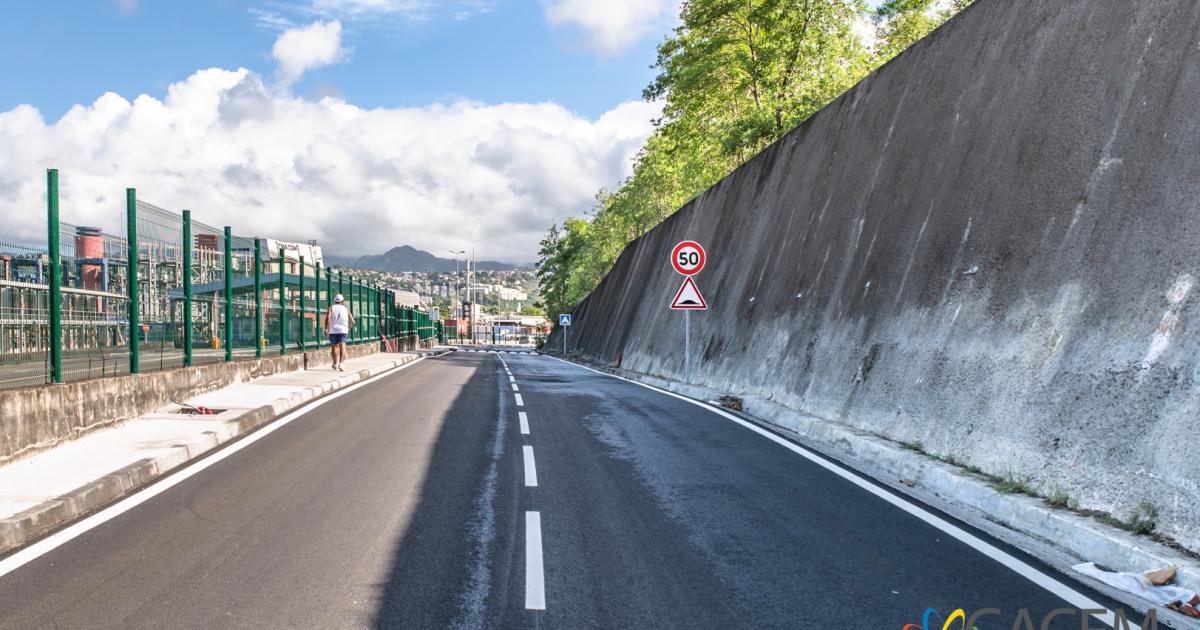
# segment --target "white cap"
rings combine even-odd
[[[335,304],[336,303],[340,303],[344,301],[344,298],[342,294],[337,294],[334,299]]]

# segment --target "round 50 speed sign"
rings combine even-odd
[[[674,248],[671,255],[671,262],[675,270],[682,275],[690,276],[699,272],[705,267],[706,255],[704,248],[698,243],[691,240],[678,243]]]

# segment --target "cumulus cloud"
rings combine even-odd
[[[279,77],[282,83],[289,84],[299,79],[304,72],[336,63],[344,58],[348,52],[342,45],[342,25],[340,21],[335,20],[330,22],[318,21],[307,26],[287,29],[277,37],[272,50],[272,56],[277,63]]]
[[[305,2],[287,4],[268,1],[249,10],[260,27],[272,30],[281,30],[312,19],[335,20],[361,28],[393,26],[397,24],[422,25],[441,20],[464,20],[493,10],[495,0],[309,0]]]
[[[404,243],[438,253],[473,245],[482,257],[520,262],[531,260],[549,223],[587,210],[598,187],[611,186],[631,171],[631,161],[651,129],[658,106],[641,102],[624,103],[592,121],[553,103],[486,104],[464,101],[418,107],[365,109],[333,97],[314,102],[267,87],[261,77],[247,70],[207,69],[171,86],[162,100],[142,94],[131,102],[116,94],[106,93],[89,105],[77,105],[56,122],[46,122],[36,108],[25,105],[0,113],[0,235],[37,242],[44,239],[44,168],[61,168],[63,220],[121,230],[124,187],[137,186],[139,198],[173,209],[191,208],[197,219],[216,226],[232,225],[238,235],[321,240],[327,252],[343,254],[376,253]]]
[[[678,3],[671,0],[606,0],[601,2],[594,0],[542,0],[544,15],[551,25],[573,27],[582,31],[589,47],[601,53],[609,54],[619,52],[648,34],[660,30],[667,20],[677,13]]]
[[[312,0],[313,9],[325,13],[376,13],[409,12],[425,10],[431,5],[430,0]]]

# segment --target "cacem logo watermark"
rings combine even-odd
[[[1022,608],[1008,614],[998,608],[984,608],[968,613],[960,607],[944,617],[934,608],[926,608],[921,623],[909,623],[902,626],[900,630],[989,630],[994,629],[1029,630],[1048,630],[1052,628],[1075,627],[1086,630],[1133,630],[1139,626],[1128,619],[1126,612],[1120,608],[1110,611],[1106,609],[1080,609],[1064,607],[1052,610],[1037,620],[1028,609]],[[1147,612],[1140,628],[1144,630],[1159,630],[1156,610],[1152,608]],[[980,622],[986,620],[986,629],[981,629]],[[1078,625],[1069,624],[1073,618]]]

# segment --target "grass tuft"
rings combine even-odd
[[[1060,487],[1056,486],[1054,490],[1046,499],[1046,501],[1050,506],[1058,508],[1069,508],[1071,504],[1071,500],[1068,494]]]
[[[995,486],[998,491],[1005,494],[1025,494],[1030,496],[1037,497],[1038,495],[1036,491],[1030,484],[1030,478],[1018,477],[1010,472],[1003,477],[995,481]]]

